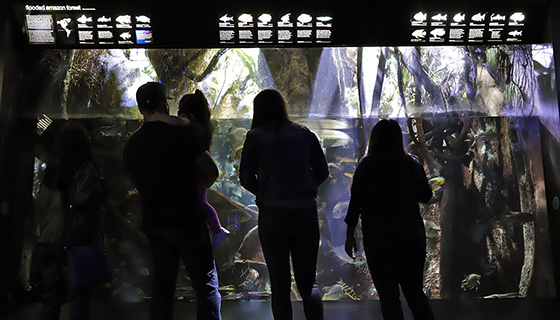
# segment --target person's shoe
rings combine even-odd
[[[221,243],[225,238],[226,236],[230,234],[230,232],[226,229],[222,227],[222,229],[217,233],[213,235],[213,240],[212,245],[214,251]]]

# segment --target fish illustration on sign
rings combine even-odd
[[[150,23],[151,21],[152,20],[148,17],[144,15],[140,15],[142,16],[136,16],[136,20],[139,22],[144,23]]]
[[[473,21],[480,22],[485,20],[486,14],[487,13],[478,13],[474,15],[471,18]]]
[[[495,13],[496,14],[492,14],[490,18],[491,21],[505,21],[505,17],[506,16],[502,15]]]
[[[239,21],[245,24],[247,24],[253,22],[253,18],[252,15],[248,14],[244,13],[246,14],[241,14],[238,18]]]
[[[433,15],[431,19],[437,21],[446,21],[447,19],[447,14],[443,14],[439,13],[438,14],[434,16]]]
[[[100,17],[97,20],[98,22],[103,23],[111,22],[111,18],[108,18],[104,16]]]
[[[454,21],[458,23],[465,21],[465,14],[463,13],[458,13],[454,15],[453,20]]]
[[[233,17],[232,17],[227,14],[223,15],[223,16],[219,18],[219,20],[225,23],[228,22],[233,21]]]
[[[258,20],[265,24],[267,24],[271,22],[272,20],[272,16],[270,14],[264,13],[258,17]]]
[[[280,18],[283,23],[286,24],[290,23],[290,21],[291,13],[288,13],[286,14]]]
[[[86,24],[88,22],[92,22],[93,20],[93,18],[92,17],[88,17],[85,15],[83,15],[77,19],[77,21],[83,24]]]
[[[510,16],[510,20],[516,23],[517,23],[521,22],[525,20],[525,15],[523,13],[519,12],[515,12]]]
[[[515,31],[510,31],[508,34],[514,37],[517,37],[522,36],[522,31],[518,30],[513,30]]]
[[[423,29],[416,29],[412,34],[416,39],[420,39],[425,38],[426,34],[426,31]]]
[[[331,21],[333,18],[329,16],[322,16],[315,18],[319,21],[323,22],[323,23]]]
[[[417,22],[422,22],[426,21],[427,17],[427,13],[419,12],[417,13],[413,16],[414,20],[419,21]]]
[[[305,24],[306,24],[312,21],[312,19],[311,15],[303,13],[304,14],[299,15],[297,19],[300,23]]]
[[[121,16],[120,16],[115,19],[118,23],[123,24],[130,24],[131,22],[131,16],[129,15],[123,15]]]
[[[131,35],[130,32],[125,32],[121,34],[120,33],[120,38],[124,39],[122,40],[127,40],[131,39]]]
[[[445,36],[445,30],[442,28],[437,28],[433,30],[429,33],[431,34],[435,37],[439,38],[443,36],[444,34]]]

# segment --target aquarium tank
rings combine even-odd
[[[127,139],[143,123],[134,98],[137,88],[147,81],[158,81],[165,85],[170,101],[171,113],[176,115],[179,98],[199,88],[209,98],[215,129],[211,153],[220,170],[219,178],[208,192],[209,202],[216,208],[223,226],[232,232],[214,252],[223,300],[267,300],[270,296],[270,283],[258,236],[258,209],[251,194],[240,185],[238,169],[245,136],[251,125],[253,99],[262,89],[275,88],[285,97],[290,118],[316,133],[328,161],[330,176],[319,188],[318,203],[321,235],[317,279],[324,300],[358,300],[379,299],[361,248],[356,259],[349,258],[344,251],[346,213],[354,170],[365,153],[370,130],[379,119],[392,118],[401,124],[407,152],[416,156],[423,165],[433,192],[432,201],[421,205],[427,239],[427,255],[424,274],[424,290],[431,299],[470,297],[555,297],[555,292],[540,136],[540,128],[544,127],[559,139],[560,131],[552,45],[527,45],[394,47],[196,49],[44,49],[43,61],[49,65],[48,92],[42,99],[36,115],[38,121],[33,194],[34,201],[40,200],[40,181],[45,164],[42,156],[55,128],[66,118],[81,121],[88,129],[94,146],[96,163],[112,190],[102,212],[107,245],[115,281],[97,289],[97,298],[125,302],[137,302],[150,298],[151,259],[147,242],[139,227],[140,213],[138,193],[125,172],[122,161],[122,148]],[[177,299],[194,299],[189,279],[183,269],[178,280]],[[25,240],[24,256],[28,256],[36,241],[37,222],[31,218]],[[32,291],[35,283],[29,275],[32,261],[24,261],[21,276]],[[294,285],[293,299],[300,299]]]

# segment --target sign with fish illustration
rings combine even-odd
[[[416,29],[412,32],[411,36],[412,34],[411,42],[426,42],[426,36],[427,34],[426,29]]]
[[[438,27],[445,26],[448,24],[448,14],[444,12],[439,12],[435,13],[432,13],[430,19],[430,25],[434,27]]]
[[[508,25],[511,26],[524,26],[525,24],[525,14],[522,12],[513,12],[509,17],[509,21]]]
[[[444,28],[435,28],[430,31],[430,36],[429,41],[432,42],[442,42],[446,39],[443,37],[445,37],[447,32],[446,31]]]
[[[416,11],[411,14],[410,23],[410,43],[417,43],[421,42],[434,43],[485,43],[520,42],[524,40],[522,28],[525,24],[526,15],[522,12],[517,12],[509,13],[501,11],[455,11],[451,12],[441,11],[433,11],[429,13],[422,11]],[[517,29],[505,30],[506,26],[517,26]],[[431,29],[419,28],[429,25],[436,28]]]
[[[506,19],[506,14],[504,13],[498,12],[494,12],[490,14],[489,22],[489,26],[495,26],[493,27],[501,26],[505,26],[507,22]]]
[[[286,12],[279,15],[266,12],[261,12],[258,15],[248,12],[238,15],[236,24],[234,22],[234,15],[227,13],[220,16],[218,24],[220,28],[219,33],[221,44],[250,44],[255,43],[261,45],[288,44],[327,44],[332,42],[333,33],[332,30],[334,17],[330,15],[325,15],[315,16],[309,13],[298,13]]]
[[[130,47],[143,47],[156,44],[168,47],[189,48],[225,47],[229,48],[254,46],[267,47],[290,45],[301,47],[318,46],[370,45],[383,44],[404,45],[414,43],[425,43],[431,45],[467,43],[546,43],[548,36],[544,19],[530,19],[542,16],[544,9],[527,4],[510,8],[506,5],[498,10],[481,5],[464,8],[442,5],[436,6],[404,4],[399,10],[351,10],[342,10],[326,5],[316,8],[304,8],[297,5],[262,6],[243,5],[232,2],[228,5],[215,7],[203,6],[194,8],[182,2],[172,5],[177,10],[167,11],[163,8],[143,8],[139,5],[128,10],[99,3],[95,7],[73,6],[24,5],[26,20],[36,15],[68,15],[77,28],[92,28],[93,32],[83,32],[81,38],[91,38],[91,44],[107,48],[111,45]],[[30,43],[41,43],[66,48],[79,47],[77,32],[69,37],[60,31],[60,37],[54,36],[53,27],[49,30],[26,28]],[[152,41],[134,40],[125,43],[117,41],[118,35],[110,28],[130,29],[132,34],[137,30],[151,30]],[[522,35],[508,36],[508,32],[522,29]],[[480,35],[479,28],[483,28],[483,37],[473,36],[473,32]],[[437,28],[444,28],[444,36],[433,34],[442,32]],[[67,20],[54,20],[57,25]],[[424,30],[427,34],[423,35],[420,30]],[[44,40],[37,40],[44,35]],[[510,28],[501,30],[495,28]]]
[[[411,26],[416,26],[414,27],[423,26],[427,26],[428,20],[428,15],[427,13],[422,11],[420,11],[412,13],[410,22]]]

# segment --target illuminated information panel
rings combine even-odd
[[[332,16],[323,15],[321,16],[314,16],[308,13],[303,13],[297,14],[287,13],[277,16],[267,13],[263,13],[255,15],[250,13],[245,13],[235,16],[232,14],[226,13],[219,18],[219,43],[227,45],[248,45],[252,44],[263,45],[267,45],[276,44],[280,45],[303,44],[332,44]]]
[[[156,3],[130,3],[118,1],[114,3],[88,2],[92,5],[53,5],[22,3],[13,8],[22,16],[29,44],[68,48],[125,47],[182,48],[257,47],[383,46],[402,45],[476,45],[544,43],[550,41],[546,23],[547,9],[537,5],[489,7],[491,3],[474,4],[469,2],[468,7],[458,9],[425,3],[421,7],[408,3],[399,3],[399,10],[366,10],[366,6],[339,7],[333,2],[304,3],[300,6],[292,3],[259,4],[227,2],[219,6],[207,2],[195,7],[189,2],[175,2],[164,5]],[[385,5],[389,9],[393,7],[394,3]]]
[[[118,14],[100,11],[93,7],[84,7],[80,5],[25,5],[25,26],[30,44],[73,45],[146,45],[153,43],[153,33],[150,14],[131,14],[126,12]]]
[[[486,43],[511,43],[522,42],[526,16],[524,12],[491,12],[487,11],[467,12],[462,11],[452,12],[441,11],[431,12],[416,11],[411,14],[410,23],[410,42],[415,43],[448,43],[455,44],[462,43],[473,44],[485,42]]]

